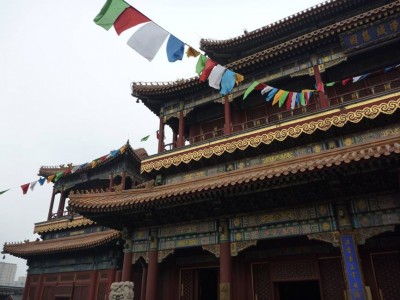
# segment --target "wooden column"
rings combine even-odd
[[[179,114],[179,122],[178,139],[178,148],[184,146],[184,115],[183,111],[180,111]]]
[[[121,190],[125,190],[126,178],[126,171],[122,171],[121,174]]]
[[[65,204],[65,200],[66,196],[65,198],[64,186],[62,186],[60,198],[57,214],[58,217],[62,217],[63,215],[64,208]]]
[[[172,143],[172,149],[176,148],[177,146],[177,138],[178,140],[177,133],[175,132],[173,132]]]
[[[113,181],[114,179],[113,174],[110,174],[109,177],[109,189],[110,193],[112,191],[114,182]]]
[[[363,277],[361,267],[359,260],[358,250],[354,235],[350,233],[348,234],[345,233],[340,235],[340,243],[342,263],[344,270],[346,281],[346,290],[347,300],[367,300],[365,293],[365,286],[363,281]]]
[[[229,95],[223,97],[225,117],[225,119],[224,134],[227,135],[231,133],[232,132],[231,127],[231,115],[230,108]]]
[[[152,228],[150,239],[150,245],[149,258],[147,274],[146,293],[145,300],[157,300],[157,287],[158,265],[158,247],[157,230]]]
[[[146,294],[146,285],[147,271],[147,267],[145,263],[143,261],[142,268],[142,276],[141,291],[140,300],[145,300]]]
[[[158,135],[158,153],[162,153],[164,150],[164,123],[163,116],[160,116],[160,121]]]
[[[323,85],[323,82],[321,76],[318,64],[314,64],[313,67],[314,75],[317,86],[320,85],[324,86]],[[320,91],[318,92],[319,96],[320,108],[325,108],[329,106],[329,102],[324,92],[322,91]]]
[[[53,190],[51,198],[50,207],[49,205],[48,219],[47,219],[48,221],[51,220],[52,216],[54,203],[56,192],[56,191],[53,187]]]
[[[232,262],[230,246],[228,220],[221,220],[219,228],[220,246],[220,272],[219,295],[219,300],[231,300],[231,293],[232,271]]]
[[[124,254],[122,272],[122,276],[121,281],[133,281],[131,280],[132,270],[132,241],[130,240],[126,240],[124,250]]]

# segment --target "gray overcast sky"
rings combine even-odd
[[[1,0],[0,26],[0,191],[11,188],[8,192],[0,196],[0,246],[7,242],[17,242],[26,239],[34,240],[38,237],[33,234],[34,223],[46,220],[51,194],[52,185],[37,186],[33,192],[23,195],[19,186],[39,179],[36,175],[41,165],[52,166],[71,162],[77,164],[88,162],[120,147],[129,139],[133,148],[145,147],[150,154],[155,153],[157,141],[154,134],[158,126],[158,119],[141,104],[137,104],[130,94],[130,82],[135,81],[173,81],[177,79],[193,77],[197,59],[187,58],[175,63],[168,63],[164,46],[150,64],[125,43],[136,29],[129,30],[118,37],[113,28],[108,31],[94,24],[93,20],[106,0],[69,1],[65,0]],[[174,0],[130,0],[129,3],[178,38],[198,49],[200,38],[227,39],[241,35],[244,29],[252,31],[317,4],[321,0],[253,0],[249,1],[237,0],[200,1]],[[25,276],[27,268],[25,261],[6,254],[6,259],[0,261],[18,264],[17,276]],[[140,143],[140,138],[149,134],[154,135],[145,143]]]

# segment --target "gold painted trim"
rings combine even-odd
[[[400,98],[389,100],[389,101],[357,109],[359,107],[375,103],[382,100],[395,97],[400,96],[400,92],[357,103],[346,106],[341,109],[335,109],[327,111],[314,115],[272,126],[268,128],[264,128],[240,135],[211,142],[203,149],[204,145],[200,145],[190,151],[183,149],[172,154],[166,154],[147,160],[142,161],[141,169],[141,173],[164,168],[168,168],[173,165],[177,166],[183,163],[187,164],[192,161],[198,161],[203,158],[209,158],[215,155],[219,156],[226,152],[231,153],[239,149],[243,151],[248,147],[258,147],[261,143],[267,145],[276,140],[283,141],[289,137],[296,138],[303,134],[311,134],[318,130],[326,131],[332,127],[342,127],[348,123],[359,123],[363,118],[373,119],[382,114],[393,114],[396,110],[400,108]],[[341,111],[344,113],[337,115],[332,115]],[[298,124],[287,128],[286,127],[293,124]],[[274,126],[277,130],[272,131]],[[195,149],[202,148],[198,150]],[[165,158],[162,157],[169,156]]]

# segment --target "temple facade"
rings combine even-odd
[[[108,269],[105,282],[133,282],[134,300],[395,300],[400,299],[400,148],[400,1],[368,0],[335,0],[326,2],[272,24],[229,40],[201,40],[200,47],[209,59],[245,78],[224,96],[199,77],[168,83],[132,83],[132,95],[159,117],[158,154],[137,156],[131,149],[131,159],[121,168],[104,171],[107,175],[130,171],[130,184],[116,189],[114,176],[105,177],[82,189],[73,179],[80,173],[65,175],[64,186],[56,183],[57,191],[68,191],[68,214],[92,224],[86,228],[103,228],[94,234],[111,234],[109,239],[103,238],[89,249],[95,263],[103,258],[109,264],[103,268],[92,269],[97,279]],[[45,278],[54,272],[43,267],[40,258],[50,264],[51,259],[31,250],[24,256],[18,253],[25,245],[5,245],[5,252],[27,258],[31,262],[26,290],[35,289],[24,299],[55,299],[43,297]],[[45,239],[58,232],[53,229],[39,243],[55,247],[57,239]],[[81,257],[84,250],[76,247],[72,253],[64,251],[66,258]],[[173,135],[171,142],[164,139],[165,125],[172,129]],[[65,299],[85,299],[74,294],[77,281]],[[91,299],[103,299],[92,285]],[[60,204],[55,220],[64,218]],[[78,278],[78,262],[74,260],[71,264]],[[64,226],[59,232],[74,232]],[[97,168],[82,170],[89,175]],[[67,269],[60,269],[59,278]],[[39,227],[56,221],[49,220]]]

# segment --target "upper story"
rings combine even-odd
[[[366,131],[371,125],[366,120],[372,119],[365,112],[366,108],[387,103],[400,92],[399,50],[400,46],[400,1],[337,0],[326,2],[272,24],[229,40],[220,41],[202,40],[200,46],[208,58],[236,73],[244,76],[244,81],[235,85],[230,94],[222,96],[219,91],[210,87],[207,81],[201,82],[198,77],[167,83],[132,83],[132,96],[138,99],[160,118],[158,154],[146,157],[141,164],[141,172],[157,177],[160,184],[179,174],[217,165],[230,160],[257,155],[261,153],[282,150],[292,145],[287,137],[298,138],[296,142],[306,144],[311,140],[302,133],[313,134],[314,139],[328,139],[339,133],[329,129],[340,128],[340,134],[344,136],[356,131]],[[169,142],[164,140],[164,129],[167,124],[173,132],[173,139]],[[255,81],[261,83],[244,101],[242,96]],[[325,122],[327,126],[307,131],[314,122]],[[293,93],[302,95],[304,101],[292,100]],[[384,121],[376,115],[382,125],[395,122],[394,118]],[[358,118],[357,126],[343,126],[357,122],[351,118],[355,113]],[[336,118],[347,119],[345,123],[326,121]],[[271,95],[271,88],[284,92]],[[296,128],[295,132],[287,133],[290,128]],[[303,126],[300,134],[297,126]],[[270,87],[269,91],[261,90],[266,87]]]

